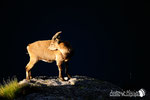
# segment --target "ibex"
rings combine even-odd
[[[37,41],[28,45],[27,48],[28,53],[30,57],[30,60],[26,67],[26,79],[29,80],[32,78],[31,75],[31,69],[34,65],[36,63],[40,60],[47,62],[51,62],[56,61],[57,67],[58,65],[59,74],[59,78],[60,80],[64,80],[64,78],[62,76],[62,64],[65,63],[65,73],[66,73],[68,78],[72,78],[71,77],[68,73],[68,62],[72,56],[73,52],[73,50],[69,43],[64,41],[60,41],[60,39],[58,39],[58,36],[61,32],[62,31],[58,32],[53,36],[51,40],[47,40]]]

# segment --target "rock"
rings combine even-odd
[[[34,78],[29,81],[24,80],[19,82],[20,85],[27,85],[28,88],[24,88],[24,92],[25,91],[29,92],[24,94],[27,94],[23,96],[16,99],[17,100],[58,100],[56,99],[62,100],[67,99],[76,100],[84,100],[88,99],[93,100],[109,99],[111,100],[110,96],[109,95],[111,90],[120,90],[122,89],[110,83],[92,78],[84,76],[73,76],[69,81],[66,77],[65,80],[67,81],[62,81],[55,77],[40,76]]]

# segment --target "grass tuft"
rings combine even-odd
[[[14,78],[12,79],[7,80],[7,83],[5,80],[2,86],[0,83],[0,98],[7,99],[7,100],[11,100],[15,98],[18,92],[20,92],[21,88],[21,87],[18,83],[18,82],[17,78]]]

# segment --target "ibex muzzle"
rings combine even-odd
[[[59,74],[59,78],[62,80],[64,80],[62,76],[62,64],[65,63],[65,73],[67,74],[68,78],[71,78],[69,74],[68,73],[68,62],[72,56],[73,52],[72,48],[68,42],[62,41],[61,41],[57,38],[58,36],[61,32],[57,32],[52,38],[52,40],[47,40],[37,41],[28,45],[27,48],[28,53],[30,57],[30,60],[26,67],[26,79],[28,80],[32,78],[31,75],[31,70],[35,63],[36,63],[40,60],[47,62],[51,62],[56,61],[57,67],[58,65]]]

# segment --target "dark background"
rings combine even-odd
[[[25,76],[25,67],[29,60],[29,56],[25,53],[27,53],[26,47],[28,44],[38,40],[46,40],[50,39],[58,31],[62,31],[61,37],[62,39],[70,42],[72,46],[75,50],[75,54],[70,63],[69,72],[70,70],[71,75],[84,75],[97,78],[103,80],[110,82],[119,86],[124,89],[134,89],[134,90],[142,88],[148,89],[149,81],[149,72],[148,68],[149,66],[148,62],[147,57],[148,37],[146,34],[148,33],[149,25],[148,21],[149,17],[149,3],[143,1],[137,2],[115,1],[111,0],[109,1],[91,2],[85,1],[87,2],[62,2],[58,1],[54,2],[38,1],[30,1],[28,2],[24,0],[16,1],[6,1],[6,0],[1,3],[0,14],[0,28],[1,46],[0,44],[1,52],[0,80],[11,78],[15,75],[21,81]],[[35,66],[32,70],[33,77],[42,75],[53,76],[58,75],[58,71],[55,63],[50,64],[40,61]]]

